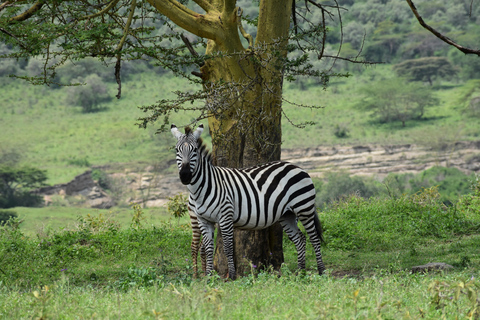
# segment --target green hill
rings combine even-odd
[[[4,84],[0,101],[1,126],[0,149],[2,153],[13,152],[20,156],[20,162],[48,170],[49,183],[67,182],[90,166],[125,165],[132,167],[148,164],[164,164],[173,159],[173,151],[169,150],[175,142],[169,133],[155,134],[158,125],[144,130],[136,127],[136,119],[143,114],[137,107],[172,95],[172,91],[189,84],[167,75],[158,75],[153,72],[145,72],[132,76],[124,82],[122,98],[103,103],[103,111],[82,114],[81,108],[69,105],[67,100],[69,87],[55,89],[28,85],[20,80],[10,80]],[[364,96],[363,92],[366,87],[376,88],[386,79],[395,77],[388,65],[368,69],[347,79],[333,80],[326,90],[316,83],[286,83],[285,99],[299,104],[318,105],[321,109],[300,108],[284,103],[286,117],[283,122],[283,148],[306,148],[322,145],[375,143],[380,144],[413,143],[432,145],[443,141],[466,140],[477,140],[480,136],[478,119],[465,112],[467,104],[462,99],[477,82],[438,82],[433,89],[433,95],[438,98],[438,103],[427,109],[421,119],[408,121],[403,128],[400,122],[381,123],[372,118],[372,112],[358,107],[359,102]],[[170,120],[178,124],[189,122],[193,115],[178,113]],[[295,123],[314,120],[316,124],[299,130],[288,121]],[[116,86],[108,82],[109,94],[114,95]],[[345,135],[339,134],[338,130],[345,130]]]

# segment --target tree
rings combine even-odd
[[[45,185],[45,181],[47,180],[46,171],[40,169],[27,166],[21,167],[17,167],[5,165],[0,165],[0,208],[9,208],[17,206],[34,206],[38,204],[40,200],[38,196],[30,193],[31,189],[37,188]]]
[[[454,41],[426,23],[421,16],[412,0],[406,0],[411,10],[417,19],[420,25],[433,34],[438,38],[449,45],[456,48],[465,54],[471,54],[475,55],[480,56],[480,50],[467,47],[461,45]],[[458,20],[460,21],[455,21],[456,24],[464,22],[468,17],[462,18]],[[470,9],[472,6],[470,3]],[[471,13],[471,8],[470,11]]]
[[[431,86],[433,84],[432,79],[439,77],[452,77],[456,75],[457,71],[449,61],[444,57],[426,57],[424,58],[406,60],[394,66],[394,69],[400,77],[406,77],[412,81],[428,81]]]
[[[84,113],[96,112],[101,110],[101,103],[111,100],[111,97],[108,93],[107,87],[100,78],[97,74],[93,73],[85,78],[85,85],[73,86],[68,88],[67,102],[68,104],[81,107]],[[78,82],[83,82],[80,78]]]
[[[36,84],[49,84],[57,82],[54,70],[68,60],[78,60],[90,56],[115,65],[115,77],[119,86],[117,97],[121,97],[121,75],[122,61],[149,58],[156,59],[160,65],[199,84],[200,89],[193,93],[179,92],[175,101],[160,100],[157,104],[143,107],[147,115],[139,121],[140,126],[162,119],[162,128],[169,124],[169,113],[181,110],[197,111],[194,122],[207,118],[213,141],[213,155],[218,166],[243,167],[280,159],[282,103],[286,103],[282,96],[283,79],[292,80],[300,76],[316,76],[323,85],[328,84],[330,77],[337,75],[331,72],[333,65],[313,68],[312,59],[336,58],[325,53],[327,25],[331,20],[343,38],[340,15],[342,8],[337,5],[320,4],[314,0],[300,1],[259,0],[251,2],[257,6],[256,14],[244,17],[235,0],[196,0],[185,5],[176,0],[147,0],[141,3],[134,0],[89,1],[23,0],[10,0],[0,4],[0,39],[17,50],[6,57],[22,58],[41,55],[45,59],[41,75],[20,77]],[[247,250],[247,258],[254,257],[253,250],[278,247],[282,237],[277,228],[269,243],[268,231],[261,236],[262,242]],[[257,265],[268,263],[269,250],[259,254],[264,260],[257,263],[255,258],[249,259]],[[238,237],[237,249],[252,241]],[[205,101],[204,107],[192,102],[197,100]],[[360,62],[355,58],[348,61]],[[277,262],[282,260],[279,253]],[[279,250],[272,249],[276,255]]]
[[[58,83],[54,70],[68,60],[75,61],[89,56],[98,58],[106,63],[115,63],[115,76],[119,86],[117,97],[121,96],[121,67],[124,60],[153,58],[163,67],[198,84],[200,89],[194,93],[179,92],[176,100],[162,100],[153,105],[142,107],[147,115],[138,121],[141,128],[162,118],[162,128],[169,124],[169,113],[180,110],[196,111],[197,115],[192,125],[206,117],[213,143],[213,154],[217,166],[246,167],[280,159],[283,79],[293,81],[299,76],[313,76],[325,85],[334,74],[328,66],[314,69],[311,59],[336,58],[325,54],[327,21],[339,19],[341,7],[321,4],[313,0],[303,2],[266,0],[253,1],[249,8],[250,15],[243,17],[243,11],[234,0],[195,0],[185,4],[175,0],[137,2],[133,0],[104,2],[97,0],[88,2],[45,0],[14,0],[2,3],[0,10],[5,12],[0,18],[0,38],[17,51],[7,56],[18,58],[43,55],[44,66],[40,75],[19,77],[37,84]],[[249,265],[242,269],[244,257],[259,267],[271,264],[277,269],[283,260],[281,227],[277,225],[271,230],[248,232],[236,231],[235,239],[238,273],[250,272]],[[217,255],[217,267],[222,274],[221,249]],[[192,102],[202,100],[204,107]]]
[[[432,92],[429,88],[412,83],[406,83],[401,79],[393,78],[381,82],[375,87],[365,87],[360,91],[365,95],[358,105],[365,110],[372,110],[372,116],[376,117],[380,122],[385,123],[397,121],[401,122],[404,128],[407,120],[420,119],[424,114],[425,108],[431,106],[437,102],[437,99],[433,97]]]

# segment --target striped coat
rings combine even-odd
[[[225,252],[227,258],[229,277],[234,279],[236,275],[233,257],[233,228],[250,229],[264,229],[279,221],[288,236],[295,244],[298,255],[298,265],[300,269],[305,269],[305,237],[299,229],[297,224],[298,220],[303,224],[313,246],[316,255],[318,272],[322,274],[325,269],[320,250],[320,244],[322,240],[322,230],[315,206],[315,190],[311,179],[305,171],[287,162],[274,162],[259,166],[245,169],[234,169],[214,166],[200,138],[203,128],[202,124],[193,132],[188,129],[184,135],[172,124],[171,133],[177,138],[176,151],[176,159],[179,171],[180,179],[187,187],[190,192],[189,205],[196,215],[200,229],[202,233],[206,256],[206,271],[208,275],[213,269],[213,258],[214,248],[213,239],[215,222],[222,232]]]

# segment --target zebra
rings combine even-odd
[[[315,251],[318,271],[321,276],[325,270],[320,248],[323,240],[321,224],[315,209],[315,189],[311,178],[305,171],[290,163],[279,161],[244,169],[237,169],[213,166],[211,157],[200,137],[203,130],[202,124],[194,131],[187,127],[183,135],[173,123],[170,130],[176,139],[176,157],[181,183],[186,185],[190,193],[189,200],[189,208],[195,213],[202,235],[202,244],[205,248],[206,260],[206,274],[213,272],[214,236],[214,227],[216,222],[222,232],[224,249],[228,265],[228,278],[235,279],[236,273],[233,256],[233,228],[258,230],[266,228],[279,221],[283,229],[297,249],[297,260],[299,269],[305,269],[306,238],[298,227],[298,219],[303,224]]]

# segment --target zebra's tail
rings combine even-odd
[[[314,222],[316,231],[318,236],[320,240],[320,241],[324,243],[325,241],[323,237],[323,229],[321,223],[319,219],[318,214],[315,214],[314,217]]]

